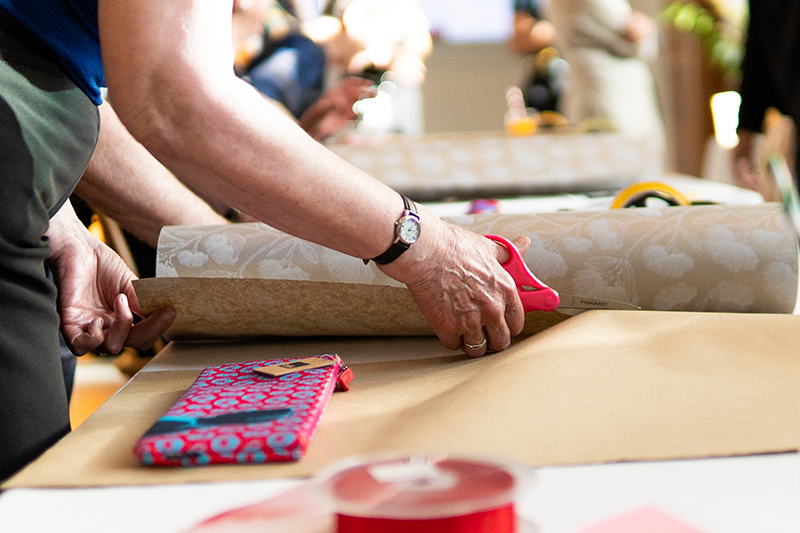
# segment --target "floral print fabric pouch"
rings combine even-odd
[[[300,460],[335,389],[347,390],[349,370],[337,355],[321,355],[319,359],[331,361],[325,366],[301,370],[300,358],[237,363],[205,368],[192,385],[181,397],[139,440],[133,449],[141,464],[159,466],[186,466],[212,464],[254,464]],[[256,370],[268,365],[270,369],[278,365],[293,367],[291,372],[277,377],[272,377]]]

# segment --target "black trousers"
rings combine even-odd
[[[46,274],[45,261],[51,255],[46,233],[50,218],[64,203],[85,169],[97,141],[99,126],[97,106],[61,72],[51,51],[34,36],[19,26],[15,20],[0,10],[0,480],[9,476],[36,457],[69,431],[69,415],[58,339],[59,319],[56,310],[56,287]]]

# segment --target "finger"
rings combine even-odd
[[[448,326],[442,324],[441,327],[434,327],[436,335],[447,350],[464,350],[464,338],[475,340],[469,344],[479,344],[486,337],[483,332],[483,326],[481,326],[480,315],[476,313],[465,313],[461,318],[461,322],[457,324],[453,323]],[[467,355],[476,355],[472,353]]]
[[[518,236],[512,241],[518,250],[521,255],[524,255],[529,249],[531,244],[531,240],[526,236]]]
[[[481,334],[475,338],[466,335],[464,336],[462,349],[467,356],[474,357],[479,357],[485,354],[488,349],[488,340],[485,332],[481,328]]]
[[[488,347],[488,340],[482,324],[483,318],[486,312],[481,313],[476,311],[463,316],[463,329],[461,349],[468,355],[473,357],[477,357],[485,354]]]
[[[64,340],[72,353],[78,356],[82,356],[98,347],[102,343],[103,339],[102,318],[97,317],[88,324],[85,331],[79,326],[64,326],[63,331]]]
[[[509,332],[510,336],[518,335],[524,327],[525,321],[525,316],[523,307],[517,291],[513,290],[506,294],[506,306],[504,316]],[[512,242],[521,255],[529,250],[531,243],[530,239],[526,236],[518,236]],[[504,245],[497,243],[501,246],[503,257],[498,257],[498,260],[502,265],[510,259],[510,255]],[[496,348],[493,344],[492,349],[498,351],[506,348]],[[498,347],[500,339],[506,338],[502,334],[498,339]],[[501,331],[501,327],[496,331]],[[510,343],[510,337],[508,342]]]
[[[437,331],[437,336],[443,346],[449,350],[459,350],[463,348],[463,343],[462,336],[460,335],[449,333],[443,333]]]
[[[485,327],[486,337],[488,340],[486,348],[489,351],[497,352],[505,350],[511,344],[511,338],[510,327],[507,323],[507,319],[505,314],[499,314],[501,319],[493,322],[487,323]]]
[[[508,250],[504,244],[496,241],[493,241],[495,245],[495,256],[500,264],[504,264],[510,260],[511,256]],[[530,247],[531,243],[530,239],[526,236],[517,236],[512,242],[519,252],[521,254],[525,254]]]
[[[445,323],[441,322],[432,324],[433,328],[442,344],[449,350],[463,350],[464,346],[464,337],[474,339],[476,343],[480,343],[484,337],[482,333],[482,327],[479,319],[471,320],[466,319],[470,314],[465,314],[458,323],[454,322]]]
[[[151,348],[156,341],[163,335],[172,324],[177,316],[174,308],[170,306],[166,306],[156,310],[143,320],[132,327],[127,338],[126,344],[139,350],[143,350]]]
[[[123,294],[119,294],[115,300],[114,305],[114,318],[105,333],[104,348],[109,354],[117,354],[122,350],[126,339],[133,324],[133,315],[129,306],[127,297]]]
[[[359,88],[357,95],[357,99],[362,99],[373,98],[377,96],[378,92],[377,88],[373,85],[366,85]]]
[[[515,294],[514,298],[509,300],[504,315],[508,329],[509,335],[513,337],[521,333],[525,325],[525,313],[522,304],[518,294]]]

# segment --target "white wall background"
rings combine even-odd
[[[505,41],[510,35],[513,22],[513,2],[509,0],[419,0],[420,5],[430,21],[432,31],[441,36],[442,40],[450,42],[488,42]]]

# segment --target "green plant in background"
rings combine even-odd
[[[695,2],[682,0],[677,0],[670,3],[661,11],[660,16],[663,23],[670,25],[679,30],[697,35],[701,40],[712,64],[721,69],[725,77],[737,83],[740,78],[748,14],[747,3],[743,0],[708,0]]]

